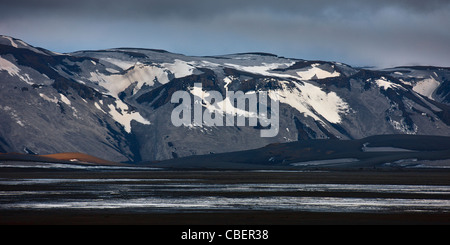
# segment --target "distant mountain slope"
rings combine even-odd
[[[64,55],[30,45],[21,40],[6,36],[0,36],[0,152],[17,152],[42,155],[63,152],[81,152],[115,162],[135,162],[170,159],[179,157],[256,149],[273,143],[300,142],[311,139],[357,139],[380,134],[450,135],[450,68],[436,67],[398,67],[380,70],[356,68],[339,62],[315,61],[287,58],[265,53],[248,53],[202,57],[192,57],[155,49],[120,48],[105,50],[81,51]],[[209,91],[218,91],[226,99],[226,91],[242,91],[247,94],[267,92],[270,97],[279,99],[279,131],[276,137],[260,137],[261,126],[212,126],[193,124],[177,127],[171,123],[171,113],[178,104],[171,103],[172,95],[177,91],[186,91],[192,96],[208,96]],[[211,105],[204,100],[201,107],[205,110],[227,113],[223,107]],[[199,91],[194,88],[195,83],[200,83],[203,90]]]

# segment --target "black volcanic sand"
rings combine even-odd
[[[450,213],[327,213],[280,211],[222,211],[206,212],[198,211],[194,212],[160,213],[139,213],[125,210],[75,211],[53,210],[20,211],[0,210],[0,224],[7,225],[133,225],[229,225],[265,225],[344,224],[405,224],[409,225],[424,224],[450,224]],[[281,184],[285,183],[312,184],[383,184],[426,185],[450,185],[450,171],[443,170],[382,172],[383,171],[345,172],[262,172],[240,171],[100,171],[56,170],[45,170],[39,171],[27,169],[20,170],[4,168],[0,173],[0,178],[14,179],[31,178],[79,178],[144,179],[181,179],[198,183],[228,183],[232,184],[241,183],[266,183]],[[371,193],[345,193],[341,196],[371,197]],[[401,198],[425,198],[416,193],[417,196],[406,196]],[[275,194],[288,196],[295,194],[287,192]],[[448,199],[448,196],[436,196],[432,198]],[[26,190],[24,186],[14,190]],[[316,195],[327,195],[326,191]],[[259,191],[257,195],[265,195]],[[337,193],[327,193],[333,196]]]

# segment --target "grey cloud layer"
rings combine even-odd
[[[450,66],[448,55],[450,51],[450,34],[447,29],[450,22],[450,0],[419,1],[415,0],[379,1],[357,0],[323,0],[307,1],[279,0],[275,1],[261,0],[189,0],[147,0],[111,1],[101,0],[93,1],[83,0],[75,1],[47,0],[35,1],[15,0],[1,3],[0,14],[0,33],[18,36],[31,43],[36,42],[42,46],[51,49],[55,46],[56,51],[73,51],[77,49],[126,46],[161,48],[176,52],[197,55],[210,55],[233,52],[257,51],[270,52],[285,56],[309,59],[323,59],[340,61],[353,64],[386,66],[408,64],[420,64]]]
[[[14,15],[18,13],[47,12],[58,12],[62,14],[66,14],[70,13],[83,15],[88,14],[99,15],[103,15],[111,17],[126,17],[133,18],[143,16],[148,18],[167,17],[167,16],[181,18],[208,18],[216,15],[227,14],[231,12],[242,11],[259,11],[263,10],[282,13],[314,15],[330,9],[343,14],[350,14],[361,11],[376,11],[386,8],[398,8],[419,13],[427,13],[444,8],[448,8],[450,1],[446,0],[370,0],[316,0],[312,1],[298,0],[224,0],[132,0],[124,1],[98,0],[94,1],[90,0],[67,1],[57,0],[17,0],[13,1],[2,1],[2,7],[0,11],[3,15]]]

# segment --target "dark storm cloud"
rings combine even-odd
[[[26,0],[0,2],[0,33],[19,37],[31,43],[58,51],[68,51],[126,46],[161,48],[176,52],[195,55],[210,55],[234,52],[256,51],[271,52],[284,56],[311,59],[335,60],[353,64],[386,66],[390,65],[419,64],[450,66],[448,55],[450,51],[450,34],[447,29],[450,22],[450,0],[436,0],[427,1],[411,0],[321,0],[309,1],[287,0],[166,0],[90,1],[86,0],[72,1],[50,0],[31,1]]]
[[[2,7],[0,10],[3,15],[14,15],[18,13],[47,12],[65,14],[71,14],[92,15],[112,17],[125,17],[132,18],[144,16],[148,18],[171,17],[192,19],[201,18],[208,18],[212,16],[233,12],[247,10],[253,11],[264,10],[269,10],[273,12],[297,14],[304,14],[313,15],[327,9],[334,9],[344,13],[351,13],[357,11],[376,11],[385,8],[400,8],[420,13],[425,13],[448,6],[450,1],[446,0],[430,0],[426,1],[420,0],[339,0],[316,0],[312,1],[298,0],[196,0],[132,0],[124,1],[98,0],[94,1],[90,0],[65,1],[61,0],[16,0],[12,1],[2,1]]]

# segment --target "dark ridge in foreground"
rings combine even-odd
[[[439,167],[435,165],[426,166],[424,161],[440,161],[440,167],[450,167],[450,137],[436,136],[402,135],[378,135],[356,140],[341,140],[335,139],[309,140],[276,144],[270,144],[262,148],[252,150],[215,154],[193,156],[157,162],[149,162],[138,164],[164,168],[185,169],[317,169],[339,170],[352,169],[363,169],[367,170],[380,168],[393,169],[399,169],[407,167]]]

